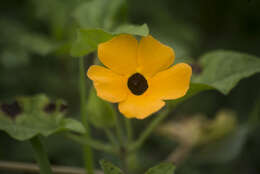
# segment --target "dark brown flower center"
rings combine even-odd
[[[54,103],[50,103],[48,104],[44,107],[44,111],[47,113],[49,113],[49,114],[54,112],[56,109],[56,104]]]
[[[139,73],[137,73],[133,74],[128,80],[128,84],[127,82],[128,87],[134,95],[141,95],[147,90],[148,86],[148,85],[147,81],[144,76]]]

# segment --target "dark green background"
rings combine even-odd
[[[74,10],[85,1],[75,0],[5,0],[0,3],[0,101],[10,101],[13,97],[21,95],[30,95],[40,93],[45,93],[53,98],[63,98],[68,102],[69,106],[68,116],[77,118],[79,107],[78,78],[78,60],[69,56],[69,44],[78,25],[73,17]],[[185,0],[181,1],[177,0],[128,0],[118,17],[118,21],[123,20],[136,24],[147,23],[153,36],[174,48],[178,59],[187,58],[196,61],[203,54],[209,51],[219,49],[227,49],[251,54],[260,57],[260,0],[201,0],[191,1]],[[211,118],[221,109],[226,108],[234,110],[241,125],[246,122],[255,102],[260,94],[260,73],[243,80],[235,87],[228,96],[212,91],[202,93],[194,97],[178,107],[172,118],[185,115],[188,117],[201,112]],[[241,174],[247,173],[258,174],[260,170],[260,150],[258,150],[260,144],[259,127],[248,135],[239,154],[230,161],[220,162],[209,161],[196,158],[190,158],[177,170],[178,174],[205,174],[209,173],[216,174],[232,173]],[[48,138],[47,145],[52,163],[57,165],[82,166],[82,160],[80,146],[60,136],[56,135]],[[163,160],[176,144],[155,134],[148,140],[142,151],[139,152],[140,166],[140,172]],[[28,162],[34,161],[29,143],[13,141],[6,134],[0,132],[0,160],[10,160]],[[140,133],[144,127],[152,118],[141,121],[134,121],[136,134]],[[94,159],[107,158],[118,164],[117,158],[103,153],[97,153]],[[98,138],[105,139],[101,131],[93,129],[93,135]],[[93,60],[86,58],[86,70]]]

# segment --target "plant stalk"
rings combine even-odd
[[[94,149],[102,151],[109,153],[117,153],[117,149],[113,146],[109,144],[105,144],[102,142],[95,140],[88,138],[90,139],[84,139],[84,137],[72,134],[66,134],[66,137],[70,138],[70,139],[75,141],[83,145],[87,145],[90,146]]]
[[[80,107],[81,119],[85,127],[86,131],[85,135],[84,135],[86,139],[89,139],[90,137],[90,130],[87,119],[86,102],[86,87],[85,74],[84,63],[84,59],[85,58],[81,57],[79,59],[79,73],[80,81],[79,79],[80,85],[79,83],[80,89]],[[85,163],[85,167],[88,174],[92,174],[94,173],[93,162],[93,157],[91,148],[89,145],[85,144],[84,146],[83,144],[83,151]]]
[[[35,157],[40,169],[40,174],[53,174],[53,172],[52,172],[48,158],[48,156],[46,150],[45,150],[43,145],[41,141],[39,136],[37,136],[35,137],[31,139],[30,138],[30,142],[33,148],[35,153]]]
[[[125,118],[125,122],[127,134],[128,142],[129,144],[132,143],[133,135],[133,131],[132,127],[131,120],[127,118]]]
[[[253,128],[257,127],[258,122],[259,124],[260,110],[260,93],[257,98],[256,96],[256,99],[255,104],[254,102],[253,107],[251,113],[249,115],[248,124],[249,124],[253,125],[251,127]]]
[[[142,133],[139,137],[136,142],[135,142],[129,146],[129,151],[134,151],[140,148],[143,144],[153,131],[158,125],[159,124],[168,116],[169,111],[167,108],[166,110],[162,112],[157,116],[154,119]]]
[[[123,130],[121,126],[121,123],[118,116],[117,114],[116,118],[115,122],[116,120],[116,131],[119,142],[121,146],[124,146],[124,135]]]
[[[117,141],[115,136],[111,131],[109,128],[105,128],[104,130],[109,140],[113,145],[118,146],[119,146],[118,141]]]

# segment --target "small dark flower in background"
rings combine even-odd
[[[9,116],[13,119],[17,118],[15,117],[22,113],[22,109],[17,101],[12,102],[14,103],[9,104],[3,103],[5,104],[1,104],[1,108],[2,112]]]
[[[50,103],[44,107],[44,111],[47,113],[53,113],[56,109],[56,104],[54,103]]]
[[[60,108],[60,112],[64,112],[68,109],[68,105],[66,104],[61,104]]]
[[[58,107],[56,103],[51,103],[53,102],[50,103],[44,107],[44,110],[46,113],[50,113],[49,114],[54,112],[57,108]],[[58,108],[60,112],[65,112],[67,110],[68,106],[68,105],[63,103],[61,104],[60,104],[59,108]]]

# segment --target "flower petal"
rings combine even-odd
[[[132,118],[143,119],[147,117],[153,113],[161,109],[165,104],[165,102],[157,98],[152,97],[149,95],[144,95],[138,96],[131,94],[129,94],[127,99],[124,101],[119,103],[119,111],[124,115],[129,118]]]
[[[127,96],[126,82],[126,78],[115,73],[108,69],[101,66],[95,65],[94,65],[89,68],[87,75],[94,82],[94,86],[97,92],[97,95],[101,98],[110,102],[119,102],[125,100]]]
[[[138,64],[141,72],[151,77],[152,76],[158,72],[162,71],[166,69],[173,63],[175,56],[173,49],[165,45],[164,45],[149,35],[150,36],[144,37],[143,36],[139,44],[138,51]]]
[[[179,63],[164,71],[160,72],[154,76],[151,80],[151,85],[153,88],[154,93],[162,99],[166,100],[179,98],[185,95],[189,88],[190,81],[192,73],[192,71],[191,67],[187,64],[183,63]]]
[[[98,49],[98,56],[99,58],[102,63],[113,71],[118,73],[126,75],[127,74],[131,74],[135,72],[137,67],[137,52],[138,44],[137,40],[133,36],[126,34],[122,34],[111,39],[111,40],[101,44],[99,44]]]

